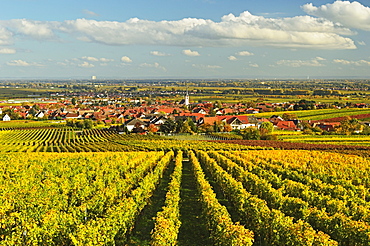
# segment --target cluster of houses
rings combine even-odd
[[[290,108],[294,108],[295,104],[279,103],[258,103],[251,107],[251,105],[240,103],[233,104],[204,102],[189,104],[188,94],[184,100],[178,103],[164,101],[149,105],[144,102],[139,106],[134,107],[132,106],[126,107],[121,105],[115,104],[107,106],[92,106],[80,108],[68,101],[61,103],[42,103],[31,106],[26,105],[20,106],[7,106],[8,109],[20,119],[38,119],[61,120],[78,120],[89,119],[109,125],[114,124],[124,125],[129,132],[138,127],[145,131],[149,129],[157,129],[168,120],[176,121],[185,119],[192,120],[196,126],[210,126],[221,123],[229,126],[228,130],[240,130],[251,127],[257,128],[264,122],[269,121],[279,130],[284,130],[297,131],[302,130],[301,125],[299,120],[285,120],[278,116],[273,116],[267,119],[258,117],[258,113],[272,111],[279,107]],[[311,126],[320,128],[326,131],[334,131],[340,124],[340,122],[311,122]],[[3,114],[2,121],[10,121],[12,117],[7,114]],[[358,107],[366,107],[369,105],[359,103]],[[0,114],[2,114],[4,106],[0,106]]]
[[[68,120],[78,120],[89,119],[109,125],[112,124],[122,124],[126,127],[128,131],[133,131],[133,129],[139,127],[145,131],[150,127],[158,130],[160,126],[170,119],[173,121],[188,119],[193,121],[196,126],[210,126],[221,123],[230,126],[228,130],[241,130],[250,127],[258,128],[262,122],[269,121],[273,123],[276,129],[285,130],[291,130],[295,131],[300,130],[298,120],[284,120],[278,116],[274,116],[269,119],[255,117],[260,109],[258,108],[247,108],[242,105],[234,104],[230,107],[218,108],[213,108],[213,103],[199,103],[191,108],[180,105],[161,105],[134,107],[130,108],[111,106],[100,106],[84,109],[72,107],[66,107],[62,104],[51,105],[46,103],[37,105],[38,110],[32,110],[32,106],[10,106],[12,112],[18,114],[20,119],[31,119]],[[6,113],[1,120],[6,121],[10,121],[11,117]],[[244,114],[255,114],[250,117]],[[0,108],[0,115],[2,112],[2,108]]]

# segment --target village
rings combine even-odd
[[[322,104],[311,101],[301,100],[297,102],[267,103],[250,102],[246,103],[224,103],[220,101],[210,102],[191,102],[188,92],[181,101],[159,100],[150,102],[140,98],[131,98],[121,99],[114,98],[98,99],[78,98],[74,97],[57,102],[46,99],[34,104],[26,102],[16,105],[9,104],[5,106],[0,106],[0,113],[2,121],[20,120],[41,121],[51,120],[65,122],[69,126],[85,128],[87,124],[75,124],[84,121],[91,121],[88,125],[115,128],[120,132],[131,133],[193,133],[230,132],[243,130],[249,128],[259,129],[264,122],[271,122],[275,130],[294,131],[305,131],[309,133],[334,132],[341,126],[341,120],[335,121],[300,120],[293,112],[297,110],[318,110],[326,108],[340,109],[342,106],[356,108],[369,108],[368,104],[363,103],[342,105],[332,104]],[[265,112],[285,112],[281,115],[272,115],[268,117],[260,117],[259,114]],[[357,126],[352,130],[358,134],[363,127],[356,121]],[[369,126],[368,122],[361,123]]]

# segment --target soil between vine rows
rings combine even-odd
[[[202,214],[202,210],[196,185],[196,181],[189,162],[186,158],[183,162],[183,171],[181,188],[180,193],[180,214],[181,226],[179,230],[178,241],[178,245],[183,246],[211,246],[212,244],[209,238],[210,234],[207,228],[206,221]],[[154,227],[154,219],[158,211],[161,211],[163,205],[164,207],[165,198],[170,180],[170,177],[174,169],[174,163],[171,163],[165,172],[163,177],[159,185],[153,195],[148,205],[144,208],[136,222],[135,225],[128,238],[126,245],[132,246],[137,245],[143,246],[150,245],[151,233]],[[118,241],[116,245],[121,245]]]
[[[173,160],[165,171],[163,176],[158,186],[150,199],[149,203],[144,208],[136,221],[133,229],[129,235],[128,234],[127,245],[138,245],[142,246],[146,245],[150,245],[149,243],[151,239],[151,232],[154,227],[154,219],[156,216],[157,212],[161,210],[164,205],[165,201],[165,196],[167,192],[168,186],[170,181],[170,177],[174,169],[174,163]]]
[[[182,183],[180,192],[181,202],[180,201],[181,226],[179,232],[178,242],[180,246],[198,246],[200,245],[205,246],[212,245],[212,244],[209,238],[210,235],[206,224],[206,220],[202,214],[202,210],[201,205],[199,201],[199,196],[197,190],[195,177],[192,170],[190,162],[186,159],[184,159],[183,164],[183,168]]]

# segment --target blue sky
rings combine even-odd
[[[145,0],[129,1],[107,0],[103,1],[89,0],[2,0],[0,11],[0,78],[90,78],[93,74],[99,78],[247,78],[282,78],[363,77],[370,78],[370,1],[309,1],[273,0],[257,1],[235,0]]]

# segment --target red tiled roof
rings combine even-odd
[[[198,119],[204,117],[204,114],[198,113],[180,113],[179,116],[186,116],[191,117],[193,116],[197,118],[195,119]]]
[[[292,121],[279,121],[276,126],[280,129],[287,129],[285,130],[292,129],[292,130],[296,129],[296,126],[294,122]]]
[[[212,124],[210,125],[215,124],[213,123],[221,120],[217,117],[204,117],[204,124]]]

